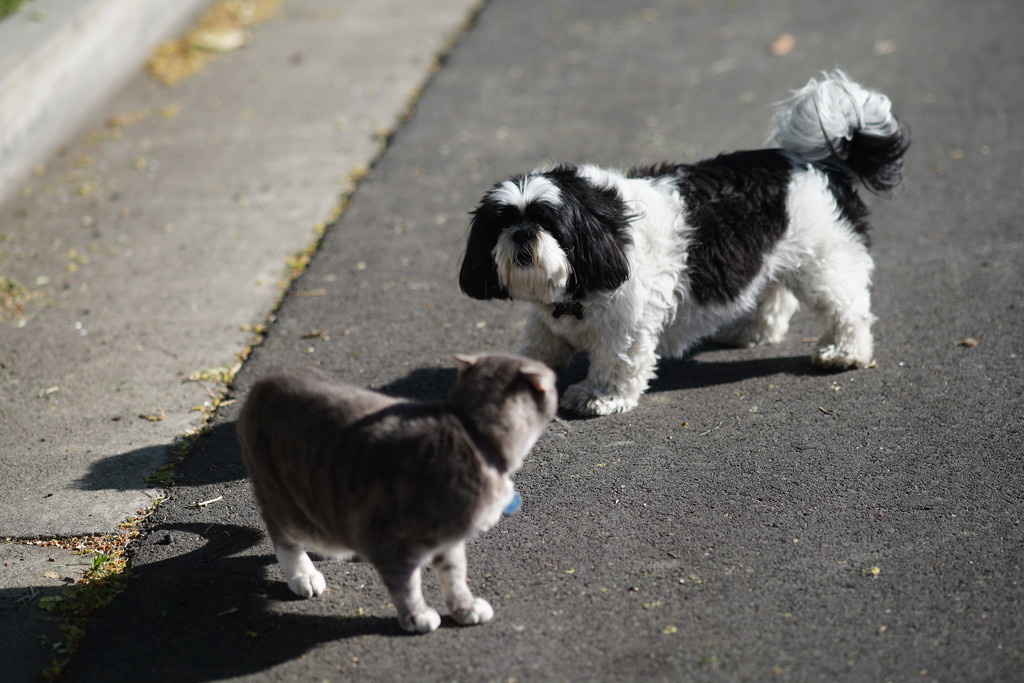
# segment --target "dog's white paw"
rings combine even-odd
[[[490,621],[494,613],[492,606],[483,598],[475,597],[473,603],[468,607],[455,610],[452,615],[456,622],[463,625],[473,625],[482,624]]]
[[[434,631],[440,626],[441,618],[437,611],[427,606],[425,610],[417,614],[411,614],[399,617],[399,623],[402,629],[410,633],[428,633]]]
[[[569,387],[565,392],[561,400],[560,404],[563,409],[577,415],[584,416],[602,416],[625,412],[634,409],[638,404],[638,400],[612,394],[606,394],[598,392],[591,387],[584,384],[577,384]]]
[[[326,582],[322,573],[313,568],[311,572],[298,574],[287,581],[289,587],[293,593],[303,598],[309,598],[321,595],[326,589]]]
[[[832,370],[844,370],[852,368],[861,368],[868,367],[872,364],[871,352],[860,352],[834,344],[828,344],[816,348],[811,362],[820,367]]]

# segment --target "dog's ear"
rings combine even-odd
[[[497,267],[492,253],[496,245],[500,229],[497,212],[485,203],[473,213],[467,245],[460,269],[459,281],[461,290],[472,298],[484,300],[491,299],[509,299],[509,293],[500,283]]]
[[[571,186],[571,191],[564,193],[563,210],[567,211],[571,227],[564,236],[569,243],[567,251],[573,270],[569,291],[575,297],[582,300],[589,291],[611,291],[620,286],[630,276],[628,260],[625,249],[631,242],[629,235],[629,224],[635,217],[628,210],[616,189],[596,187],[587,180],[576,176],[572,182],[563,182],[563,187]]]
[[[569,287],[575,299],[583,299],[590,291],[611,291],[622,285],[628,278],[630,273],[628,261],[622,243],[613,236],[603,231],[591,232],[591,239],[581,240],[582,244],[575,248],[571,257],[573,283]]]

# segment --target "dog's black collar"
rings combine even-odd
[[[555,302],[553,305],[552,316],[557,319],[563,315],[571,315],[578,319],[583,319],[583,309],[582,304],[578,301],[572,301],[570,302]]]

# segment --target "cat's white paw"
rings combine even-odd
[[[600,393],[593,388],[582,383],[570,386],[565,392],[561,401],[562,408],[574,414],[581,416],[601,416],[630,411],[638,405],[638,400],[617,395]]]
[[[305,573],[299,574],[289,579],[287,583],[292,592],[303,598],[309,598],[320,595],[326,590],[326,582],[324,576],[320,571],[313,569],[311,573]]]
[[[466,625],[471,625],[482,624],[490,621],[494,613],[493,609],[489,603],[483,598],[475,597],[473,602],[469,607],[455,610],[451,615],[459,624]]]
[[[411,633],[428,633],[434,631],[440,626],[441,618],[437,611],[428,607],[424,611],[414,615],[412,614],[399,617],[399,623],[402,629]]]

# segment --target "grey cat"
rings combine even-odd
[[[272,373],[255,382],[242,410],[236,427],[256,500],[290,590],[304,598],[322,594],[326,581],[305,553],[306,547],[336,558],[357,555],[375,566],[396,605],[400,627],[409,632],[431,632],[440,625],[440,615],[425,602],[421,590],[421,568],[430,562],[438,573],[449,612],[459,624],[479,624],[490,620],[494,611],[487,601],[472,594],[466,582],[465,539],[492,527],[516,495],[510,479],[558,409],[554,372],[541,362],[511,355],[457,356],[458,378],[447,403],[412,402],[342,383],[313,368],[291,368]]]

